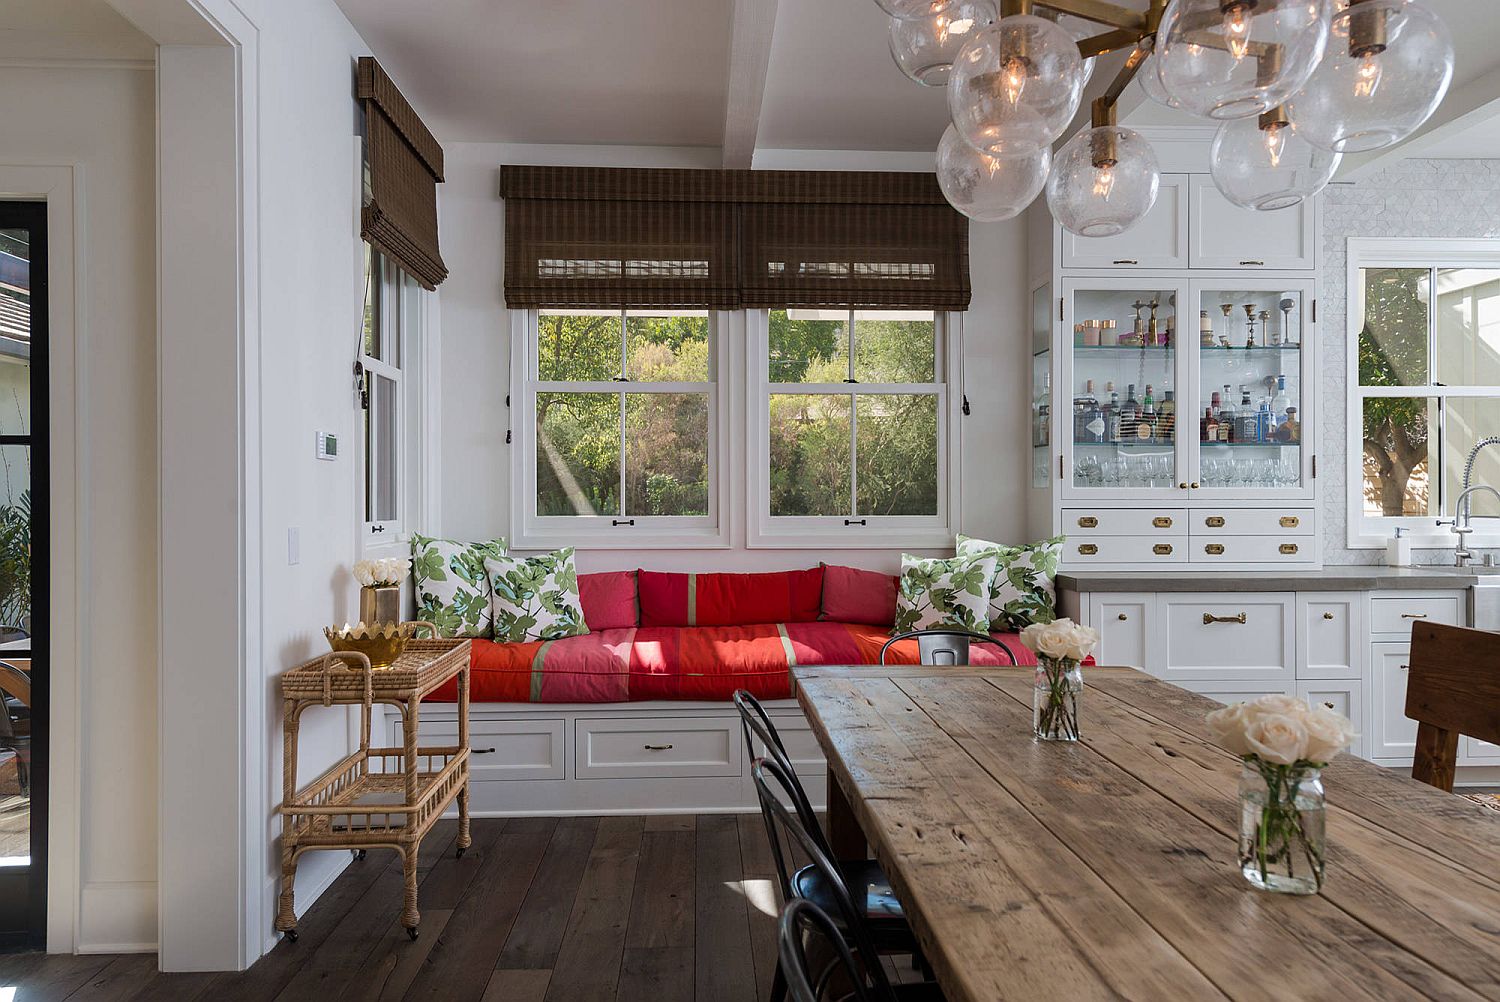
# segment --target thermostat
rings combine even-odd
[[[338,455],[338,445],[337,434],[319,431],[315,433],[316,441],[316,455],[319,460],[335,461]]]

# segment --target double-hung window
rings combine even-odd
[[[726,426],[722,415],[720,316],[705,310],[631,309],[546,309],[524,313],[524,328],[516,336],[514,362],[524,373],[519,400],[513,402],[520,434],[515,483],[519,484],[517,539],[518,545],[641,546],[726,544],[720,475]]]
[[[362,513],[364,547],[397,543],[410,527],[418,496],[414,463],[409,459],[417,444],[415,431],[411,426],[415,413],[422,291],[415,280],[366,243],[365,252],[363,318],[359,360],[362,371],[360,396],[363,446]]]
[[[950,546],[957,519],[956,450],[957,317],[941,313],[893,310],[777,309],[753,314],[748,342],[752,385],[751,546]]]
[[[1500,441],[1483,447],[1481,443],[1500,436],[1500,253],[1476,241],[1386,241],[1350,240],[1349,409],[1349,544],[1378,545],[1399,526],[1408,528],[1418,545],[1451,546],[1456,538],[1439,522],[1453,519],[1465,479],[1500,488]],[[1486,491],[1470,496],[1474,530],[1471,545],[1500,544],[1500,501]]]

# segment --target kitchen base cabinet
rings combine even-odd
[[[1370,758],[1383,764],[1410,764],[1414,754],[1417,723],[1405,716],[1406,682],[1409,670],[1410,642],[1383,641],[1370,644],[1371,679],[1370,732],[1367,751]]]
[[[1314,708],[1322,707],[1344,715],[1350,720],[1357,735],[1349,750],[1353,754],[1365,757],[1364,721],[1362,683],[1356,680],[1337,679],[1333,680],[1298,680],[1296,693]]]

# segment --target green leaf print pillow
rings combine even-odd
[[[507,552],[505,539],[467,543],[412,534],[412,559],[418,619],[434,623],[441,637],[487,638],[491,636],[490,588],[484,566],[486,557],[502,557]]]
[[[914,630],[934,628],[956,628],[981,633],[990,632],[989,604],[992,580],[997,572],[998,562],[995,557],[971,558],[925,559],[903,554],[893,635]]]
[[[1010,546],[958,534],[956,546],[957,556],[972,558],[994,556],[1000,563],[991,588],[990,614],[996,629],[1018,631],[1029,625],[1050,623],[1056,618],[1054,581],[1066,536],[1061,535],[1025,546]]]
[[[505,642],[558,639],[588,633],[581,606],[573,549],[569,547],[550,553],[527,558],[509,556],[487,557],[484,562],[492,593],[492,611],[495,640]]]

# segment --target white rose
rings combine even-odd
[[[1348,747],[1356,735],[1349,720],[1342,715],[1322,706],[1306,714],[1302,721],[1307,733],[1307,744],[1305,756],[1309,761],[1325,764]]]
[[[1268,713],[1259,713],[1252,718],[1245,732],[1245,739],[1251,753],[1268,763],[1284,765],[1291,765],[1307,757],[1308,733],[1300,716]]]
[[[1216,741],[1231,753],[1242,757],[1252,752],[1245,736],[1251,720],[1246,703],[1238,702],[1223,707],[1208,714],[1205,720]]]
[[[1248,704],[1248,712],[1252,718],[1264,715],[1273,715],[1300,718],[1308,712],[1308,706],[1304,700],[1294,696],[1276,693],[1262,696]]]
[[[371,560],[361,560],[354,564],[352,574],[360,585],[368,587],[375,583],[375,569]]]
[[[1097,631],[1090,627],[1070,623],[1068,657],[1079,661],[1083,660],[1091,654],[1098,641],[1099,636]]]
[[[1021,635],[1022,642],[1030,649],[1042,655],[1056,659],[1065,658],[1070,644],[1069,630],[1059,624],[1066,623],[1071,626],[1069,621],[1057,621],[1050,624],[1033,624],[1024,628]]]

